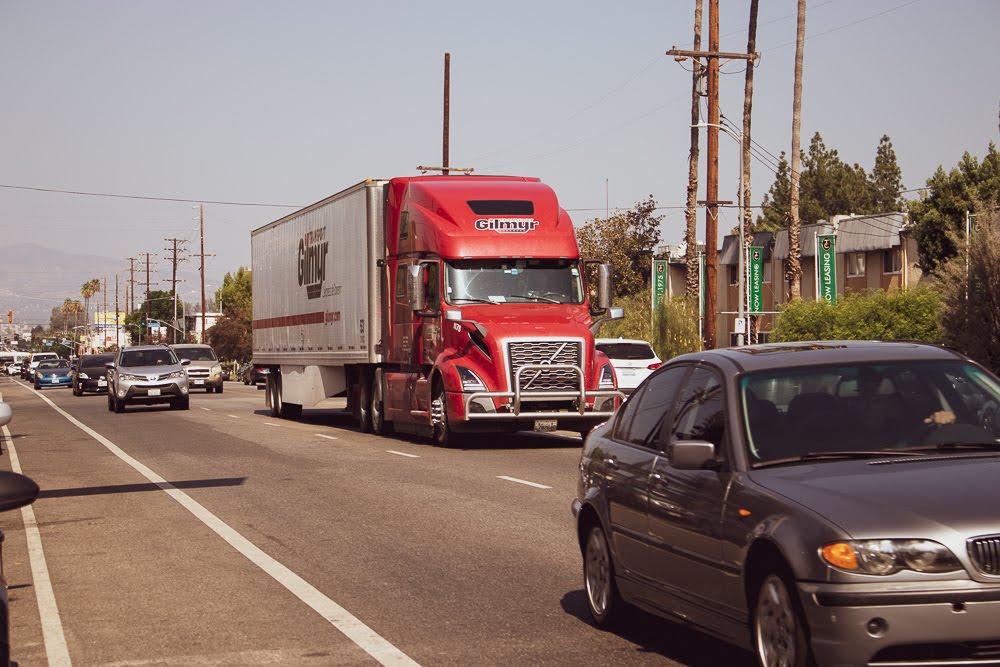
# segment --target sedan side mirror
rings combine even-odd
[[[697,470],[705,468],[707,463],[715,461],[715,444],[705,441],[676,441],[668,451],[671,465],[675,468],[681,470]]]
[[[37,484],[32,479],[20,474],[8,471],[0,471],[0,511],[6,511],[16,509],[31,504],[37,497],[40,490]]]

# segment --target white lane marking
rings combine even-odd
[[[419,455],[412,454],[398,451],[394,450],[386,450],[386,452],[396,455],[411,458],[420,458]]]
[[[236,550],[283,586],[381,664],[394,666],[419,667],[419,664],[362,622],[341,606],[262,550],[188,495],[171,484],[152,470],[110,441],[63,410],[46,397],[40,397],[66,419],[106,447],[112,453],[148,480],[155,484]],[[50,657],[50,665],[55,664]]]
[[[541,489],[551,489],[552,487],[529,481],[507,476],[498,476],[498,478],[504,480],[525,485]]]
[[[50,667],[67,667],[72,665],[44,553],[39,530],[32,507],[28,505],[21,509],[29,555],[29,559],[40,617],[46,654]],[[23,474],[9,429],[5,424],[2,430],[10,457],[12,470],[17,473]]]
[[[265,425],[275,427],[282,426],[279,424],[275,423],[265,422]]]
[[[228,417],[236,419],[240,419],[241,417],[236,415],[228,414],[227,415]]]
[[[337,440],[337,438],[332,436],[321,434],[314,434],[315,436],[332,440]]]
[[[206,411],[211,411],[211,409],[206,407],[200,407],[201,410]]]

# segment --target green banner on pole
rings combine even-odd
[[[654,259],[652,262],[652,308],[654,312],[658,309],[661,303],[667,297],[668,275],[668,264],[667,260],[660,260]]]
[[[749,313],[756,314],[763,312],[764,308],[763,299],[763,263],[764,247],[751,246],[750,251],[749,274]]]
[[[822,300],[830,304],[835,304],[837,296],[835,235],[817,235],[817,248],[816,252],[817,272],[817,300]]]

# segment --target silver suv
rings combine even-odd
[[[189,361],[181,362],[169,347],[162,345],[127,346],[119,351],[113,362],[108,363],[108,409],[117,413],[124,412],[126,404],[143,404],[169,403],[171,409],[189,410],[189,383],[184,367]]]
[[[219,360],[211,346],[204,344],[176,344],[170,346],[178,357],[183,360],[189,360],[191,364],[186,367],[191,389],[197,389],[204,388],[207,393],[223,393],[222,367]]]

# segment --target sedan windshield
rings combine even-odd
[[[985,371],[971,364],[959,362],[904,362],[892,363],[785,369],[749,374],[740,379],[741,396],[750,460],[754,464],[804,460],[975,448],[1000,451],[1000,386]]]
[[[584,299],[583,286],[578,261],[567,259],[478,259],[474,260],[453,260],[446,263],[445,297],[448,304],[485,303],[539,303],[582,304]]]
[[[64,360],[45,360],[38,363],[38,370],[50,369],[69,369],[70,365],[68,361]]]

